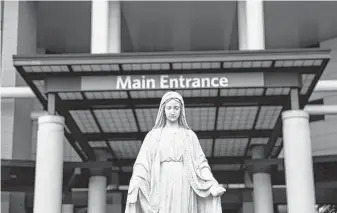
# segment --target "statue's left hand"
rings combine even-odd
[[[219,196],[223,195],[226,190],[226,189],[218,185],[219,186],[213,187],[212,187],[210,191],[213,196]]]

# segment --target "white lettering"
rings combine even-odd
[[[224,77],[221,77],[219,81],[220,87],[227,87],[228,85],[228,78]]]
[[[146,85],[147,89],[151,88],[154,89],[155,87],[155,80],[153,79],[147,79],[147,84]]]
[[[219,78],[212,78],[211,81],[211,86],[214,87],[219,87]],[[217,82],[218,83],[215,82],[216,80]]]
[[[202,85],[203,89],[205,87],[210,87],[210,79],[208,78],[202,78]]]
[[[158,84],[159,83],[159,88],[163,89],[174,88],[219,88],[228,87],[228,77],[222,77],[218,76],[214,77],[193,77],[185,78],[183,75],[171,77],[170,75],[160,75],[159,79],[157,78],[148,78],[144,76],[117,76],[116,89],[153,89],[157,88]],[[156,82],[158,79],[160,82]]]
[[[169,88],[169,85],[167,84],[168,82],[167,77],[168,79],[168,75],[164,75],[160,76],[160,88]]]
[[[179,88],[179,82],[177,78],[174,78],[170,79],[170,88]]]
[[[135,89],[141,89],[141,80],[139,79],[133,79],[132,88]]]
[[[142,76],[141,85],[141,86],[143,90],[145,86],[146,89],[147,81],[146,79],[145,76]]]
[[[187,78],[186,81],[186,87],[189,88],[190,86],[190,82],[193,80],[191,78]]]
[[[200,79],[198,78],[194,78],[192,79],[193,83],[192,81],[192,87],[195,88],[199,88],[200,86]]]
[[[181,88],[185,88],[184,81],[185,80],[183,76],[180,76],[179,79],[179,83]],[[187,85],[187,87],[188,87],[188,86]]]
[[[117,86],[116,84],[117,89],[126,89],[126,88],[130,89],[131,83],[131,77],[129,76],[126,77],[124,82],[123,83],[123,78],[121,76],[117,76]]]

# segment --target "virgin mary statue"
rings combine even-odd
[[[162,97],[155,124],[152,130],[147,133],[134,165],[132,175],[129,186],[125,213],[221,213],[221,195],[226,191],[218,183],[213,176],[209,165],[195,133],[189,127],[186,120],[184,102],[182,96],[176,92],[167,92]]]

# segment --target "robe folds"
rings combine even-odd
[[[161,138],[162,128],[158,128],[156,129],[152,129],[146,136],[133,167],[133,171],[129,186],[125,213],[166,213],[160,210],[160,176],[161,164],[158,146]],[[199,141],[195,133],[189,129],[183,129],[182,140],[184,149],[182,162],[183,164],[183,174],[188,181],[189,186],[191,187],[196,195],[196,209],[190,212],[205,213],[221,213],[221,197],[215,197],[210,194],[210,188],[218,186],[218,183],[213,176],[205,155],[199,143]]]

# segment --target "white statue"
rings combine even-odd
[[[207,160],[196,135],[189,127],[186,121],[184,102],[182,97],[179,93],[173,92],[167,92],[162,98],[154,127],[146,136],[136,160],[133,169],[133,173],[130,181],[125,212],[126,213],[221,213],[221,195],[226,191],[218,183],[213,176]]]

